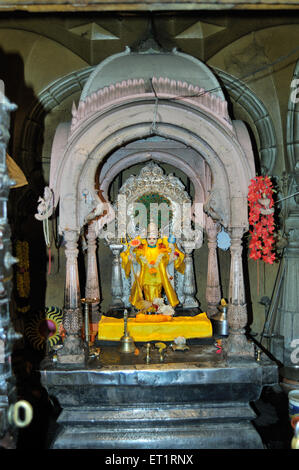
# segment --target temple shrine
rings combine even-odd
[[[73,105],[71,121],[58,125],[53,142],[49,186],[39,204],[37,216],[44,221],[59,207],[59,231],[65,243],[66,268],[63,328],[66,334],[54,365],[48,365],[41,371],[43,383],[62,400],[63,411],[59,419],[62,429],[54,444],[54,448],[80,446],[88,447],[123,446],[171,447],[172,429],[180,435],[180,446],[210,446],[212,441],[225,439],[234,421],[235,445],[241,446],[244,439],[259,447],[259,438],[248,421],[252,414],[247,402],[259,393],[264,383],[275,381],[276,367],[268,361],[256,364],[253,345],[244,334],[247,319],[242,258],[242,236],[248,229],[247,202],[248,185],[256,173],[249,135],[243,122],[232,120],[220,83],[206,65],[193,57],[173,50],[170,54],[151,49],[137,54],[128,48],[124,52],[107,58],[96,67],[84,86],[78,106]],[[103,238],[111,251],[111,304],[107,311],[101,311],[101,278],[106,277],[107,267],[97,263],[95,246],[98,238]],[[207,237],[208,256],[205,268],[207,312],[202,312],[196,294],[194,252],[201,249],[203,237]],[[217,236],[221,232],[226,236],[231,258],[228,302],[222,299],[217,252]],[[85,292],[80,291],[78,268],[78,242],[83,233],[86,240],[87,266]],[[218,338],[221,354],[215,355],[213,324],[217,327],[216,315],[225,307],[230,334]],[[161,162],[179,170],[192,182],[192,196],[179,178],[161,169]],[[126,169],[130,175],[120,187],[113,201],[108,197],[112,180]],[[102,429],[104,419],[112,426],[117,423],[117,434]],[[68,387],[70,375],[77,382],[76,392]],[[132,170],[137,163],[142,165],[138,175]],[[92,426],[86,421],[91,412],[93,417]],[[158,424],[162,415],[168,424]],[[139,419],[133,431],[130,423]],[[82,318],[82,301],[86,315]]]
[[[192,452],[203,449],[253,449],[298,447],[299,432],[298,403],[299,319],[298,262],[299,245],[298,176],[298,107],[299,98],[298,1],[259,4],[257,8],[249,1],[228,2],[147,1],[132,0],[129,4],[98,0],[70,1],[2,0],[0,8],[0,132],[0,448],[39,449],[106,450],[107,459],[117,451],[149,450],[154,454]]]

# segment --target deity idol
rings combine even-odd
[[[144,304],[144,300],[153,305],[153,301],[162,297],[162,289],[163,289],[170,305],[174,307],[179,304],[178,298],[169,278],[167,267],[172,261],[176,270],[183,274],[185,269],[184,259],[185,255],[177,248],[174,237],[166,238],[168,237],[159,238],[158,230],[155,224],[150,223],[148,227],[147,237],[145,240],[138,237],[131,241],[126,251],[121,253],[122,263],[122,267],[125,271],[127,277],[130,276],[133,258],[138,262],[141,268],[138,276],[134,272],[135,280],[131,290],[130,301],[138,310]],[[150,307],[147,311],[154,311],[154,307]]]

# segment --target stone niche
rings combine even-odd
[[[263,385],[277,382],[276,367],[267,358],[256,363],[253,345],[245,336],[247,318],[242,259],[242,236],[248,229],[247,194],[250,180],[255,174],[254,160],[249,135],[243,122],[232,120],[228,112],[228,104],[218,80],[206,65],[192,57],[176,51],[164,53],[152,50],[142,53],[134,53],[128,50],[110,57],[96,67],[85,84],[78,106],[73,105],[71,121],[58,126],[54,139],[51,158],[50,183],[52,211],[59,205],[59,230],[65,241],[66,270],[64,316],[65,340],[57,356],[57,364],[42,371],[42,381],[52,395],[56,396],[64,409],[59,419],[61,431],[52,447],[58,448],[129,447],[158,448],[227,448],[262,447],[260,439],[250,423],[254,416],[248,402],[258,399]],[[230,236],[230,258],[228,312],[229,334],[224,346],[223,356],[216,360],[211,346],[202,354],[193,353],[184,362],[170,359],[167,364],[135,362],[111,367],[103,362],[98,369],[89,364],[86,347],[81,338],[82,320],[81,297],[78,272],[78,239],[83,228],[87,228],[87,278],[85,295],[101,301],[95,252],[97,238],[104,225],[115,219],[116,210],[109,198],[109,186],[118,173],[133,166],[137,161],[144,163],[144,171],[153,172],[163,181],[171,176],[159,172],[159,161],[165,161],[183,171],[194,184],[194,201],[202,203],[204,211],[203,224],[209,247],[206,294],[211,315],[220,301],[218,270],[216,258],[216,235],[221,228]],[[180,198],[189,200],[189,195],[174,178],[172,188],[177,187]],[[134,188],[134,179],[127,178],[119,192]],[[117,280],[119,266],[117,250],[114,245],[114,275]],[[135,151],[131,146],[137,142],[148,145]],[[100,279],[106,268],[100,265]],[[175,144],[166,149],[164,142]]]
[[[90,250],[89,264],[87,270],[87,291],[95,298],[99,298],[99,291],[96,265],[93,257],[95,241],[103,225],[115,218],[115,211],[108,198],[107,190],[112,177],[138,160],[146,160],[148,153],[141,152],[121,155],[122,150],[130,143],[154,137],[174,141],[192,150],[178,155],[158,149],[153,154],[153,159],[162,159],[173,164],[189,175],[195,189],[195,201],[203,204],[205,214],[204,227],[208,235],[209,245],[209,257],[207,279],[207,302],[211,313],[215,313],[216,306],[219,302],[219,281],[216,266],[216,232],[221,228],[228,232],[231,240],[231,262],[229,304],[229,315],[232,327],[241,343],[247,319],[241,252],[241,242],[243,234],[248,228],[247,203],[247,192],[250,178],[254,176],[254,160],[249,136],[245,126],[241,121],[232,121],[228,113],[227,103],[218,80],[206,65],[191,56],[177,52],[163,53],[150,50],[145,53],[133,53],[127,48],[123,53],[112,56],[100,63],[91,74],[85,85],[77,108],[73,106],[72,121],[58,126],[54,139],[51,159],[50,186],[53,196],[53,207],[59,206],[59,230],[65,239],[66,269],[65,300],[65,322],[68,327],[73,321],[80,329],[80,288],[78,278],[77,258],[78,252],[77,243],[79,235],[84,226],[88,225]],[[96,217],[103,213],[104,206],[107,214],[95,223]]]

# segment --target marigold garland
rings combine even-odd
[[[266,263],[272,264],[276,258],[275,253],[273,252],[275,240],[273,235],[275,230],[274,217],[274,206],[273,193],[274,191],[272,183],[268,176],[258,176],[251,180],[248,193],[249,213],[249,223],[251,227],[249,231],[250,236],[249,251],[249,258],[256,260],[261,259]]]

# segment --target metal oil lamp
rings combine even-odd
[[[89,314],[90,306],[91,304],[99,302],[99,298],[82,298],[81,301],[83,303],[84,307],[84,329],[85,341],[88,346],[90,346],[91,345],[90,340],[90,335],[89,318]]]
[[[128,315],[128,311],[124,309],[124,335],[121,337],[119,351],[123,353],[132,353],[134,352],[136,348],[132,337],[128,334],[127,327]]]

